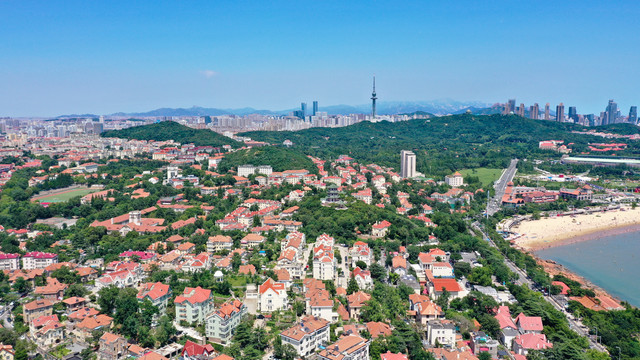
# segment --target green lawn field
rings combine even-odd
[[[72,190],[65,192],[57,194],[53,194],[42,198],[38,198],[36,201],[43,203],[47,203],[64,202],[74,197],[81,196],[98,191],[98,189],[75,189],[77,190]]]
[[[471,176],[477,176],[484,187],[485,186],[489,185],[493,182],[499,179],[502,173],[503,169],[483,168],[479,168],[475,169],[466,169],[459,171],[464,177]]]

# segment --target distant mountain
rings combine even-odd
[[[198,146],[209,146],[220,147],[224,145],[230,145],[235,148],[242,146],[241,143],[207,129],[194,129],[172,121],[165,121],[148,125],[132,127],[120,130],[114,130],[103,132],[101,137],[112,137],[129,139],[162,141],[173,140],[182,143],[192,143]]]
[[[490,107],[484,107],[480,108],[472,106],[470,107],[464,108],[452,113],[453,114],[463,114],[467,112],[468,111],[473,114],[476,115],[485,115],[502,114],[503,110],[504,110],[504,106],[500,105],[494,105]]]
[[[392,115],[404,113],[413,113],[418,111],[425,112],[436,115],[444,115],[462,113],[469,109],[483,109],[488,108],[492,105],[479,102],[461,102],[448,99],[442,100],[405,102],[401,101],[383,101],[377,103],[377,114],[382,115]],[[145,112],[139,112],[131,113],[119,112],[111,114],[111,116],[128,117],[170,117],[193,116],[210,116],[233,115],[241,116],[250,114],[273,115],[288,115],[295,109],[276,110],[278,111],[256,109],[249,107],[234,109],[207,108],[203,107],[194,106],[190,108],[161,108]],[[371,113],[371,104],[353,105],[343,105],[320,106],[319,111],[326,112],[331,115],[366,114]],[[96,118],[100,116],[93,114],[89,114],[75,115],[61,115],[56,118]],[[489,112],[484,114],[489,114],[494,112]]]
[[[127,113],[121,112],[112,114],[112,116],[124,116],[147,117],[154,117],[169,116],[173,117],[188,116],[209,116],[232,115],[262,114],[265,115],[274,115],[279,113],[268,110],[258,110],[250,107],[238,109],[222,109],[198,107],[195,106],[190,108],[160,108],[146,112],[134,113]]]

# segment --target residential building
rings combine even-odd
[[[99,349],[97,353],[98,359],[103,360],[110,360],[119,359],[126,355],[128,345],[127,340],[123,337],[109,332],[105,332],[101,337],[99,341]]]
[[[455,348],[456,342],[456,325],[452,322],[445,320],[432,320],[427,323],[427,340],[433,347],[439,344]]]
[[[144,283],[139,290],[137,297],[139,301],[143,302],[148,299],[152,304],[158,308],[158,312],[157,316],[161,316],[164,315],[167,309],[169,299],[170,299],[172,294],[169,285],[166,285],[160,282],[154,283]]]
[[[14,360],[15,351],[14,350],[12,345],[4,345],[0,344],[0,360]]]
[[[214,302],[209,289],[204,289],[198,286],[199,287],[193,288],[189,287],[185,288],[183,294],[176,297],[174,301],[176,313],[175,318],[177,322],[185,321],[188,323],[192,323],[196,322],[200,323],[204,322],[206,315],[210,313],[213,308]]]
[[[19,269],[20,255],[18,254],[14,254],[7,253],[3,254],[0,254],[0,270],[15,270]]]
[[[201,345],[193,342],[188,339],[182,349],[181,356],[183,360],[194,360],[211,359],[216,354],[215,350],[211,344]]]
[[[412,178],[416,176],[416,155],[412,151],[402,150],[401,153],[401,171],[400,176],[403,178]]]
[[[367,266],[367,267],[371,266],[371,262],[373,256],[372,252],[367,243],[360,241],[355,242],[353,247],[349,249],[349,257],[351,261],[351,267],[357,267],[357,262],[360,261],[364,262]]]
[[[233,241],[230,236],[220,235],[209,237],[207,244],[207,252],[212,253],[224,250],[229,250],[230,252],[233,248]]]
[[[259,298],[258,301],[258,310],[262,312],[271,312],[284,309],[288,304],[288,296],[286,291],[286,287],[283,283],[277,282],[270,278],[268,278],[264,283],[259,286],[258,293]]]
[[[385,237],[388,232],[389,229],[392,224],[389,222],[385,220],[384,220],[380,222],[376,222],[373,226],[372,224],[372,236],[375,237]]]
[[[46,299],[41,299],[32,301],[23,305],[23,320],[25,324],[31,324],[32,321],[42,316],[48,316],[52,315],[54,302],[50,300]]]
[[[516,337],[513,342],[513,350],[516,354],[521,355],[527,355],[530,350],[542,350],[552,348],[553,344],[547,340],[546,335],[538,333],[525,333]]]
[[[344,336],[334,343],[329,345],[318,354],[318,359],[323,360],[369,360],[369,341],[357,335],[347,335],[349,336]]]
[[[26,270],[38,269],[42,269],[50,265],[58,262],[58,254],[39,252],[29,252],[22,257],[22,268]]]
[[[220,308],[214,311],[206,317],[205,327],[206,335],[209,341],[224,345],[228,344],[235,332],[235,329],[247,313],[247,307],[239,300],[234,299],[228,301],[220,306]]]
[[[455,174],[445,176],[445,183],[450,186],[455,188],[458,187],[463,186],[463,182],[464,183],[462,174],[458,172],[453,173]]]
[[[312,354],[322,346],[325,346],[330,340],[330,322],[321,318],[310,316],[306,316],[298,323],[280,333],[281,340],[283,345],[287,344],[292,346],[300,357],[304,357]]]

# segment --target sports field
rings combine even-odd
[[[502,173],[503,169],[483,168],[479,168],[475,169],[464,169],[459,172],[465,177],[470,176],[474,176],[478,177],[483,186],[486,186],[499,179]]]
[[[49,203],[64,202],[74,197],[81,196],[98,191],[99,189],[80,188],[80,189],[66,190],[62,189],[53,193],[44,196],[40,195],[32,198],[31,200],[35,202],[45,203]]]

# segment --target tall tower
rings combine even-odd
[[[628,121],[629,122],[633,124],[636,124],[638,121],[637,106],[631,106],[630,109]]]
[[[302,118],[304,119],[306,116],[307,110],[306,112],[307,108],[307,103],[303,102],[302,101],[301,106]]]
[[[416,169],[416,155],[411,151],[406,150],[402,150],[401,153],[401,174],[400,174],[402,178],[411,178],[415,177]]]
[[[568,117],[575,123],[577,123],[579,119],[577,112],[576,107],[573,106],[568,108]]]
[[[312,114],[314,116],[316,116],[317,113],[319,108],[318,107],[318,101],[313,101]]]
[[[539,107],[538,103],[534,103],[534,105],[530,106],[529,117],[532,119],[538,120],[539,118]]]
[[[563,103],[560,103],[556,108],[556,121],[559,122],[564,122],[564,107]]]
[[[375,119],[376,115],[376,102],[377,98],[375,88],[375,75],[373,78],[373,90],[371,99],[372,101],[372,119]]]
[[[548,103],[546,103],[545,108],[544,120],[550,120],[550,104]]]

